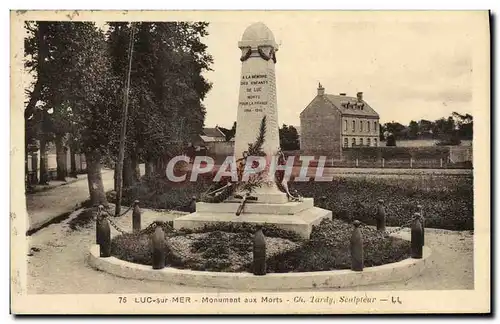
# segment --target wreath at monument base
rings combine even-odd
[[[201,202],[214,203],[220,203],[239,193],[245,194],[240,198],[247,199],[255,189],[260,187],[264,184],[264,180],[266,169],[250,175],[246,181],[242,181],[248,156],[260,156],[265,157],[266,153],[261,149],[265,139],[266,127],[266,116],[264,116],[261,121],[259,130],[259,134],[255,142],[249,144],[247,152],[245,151],[242,158],[236,161],[237,165],[237,181],[233,181],[225,179],[219,181],[211,186],[201,197]],[[289,200],[297,201],[302,198],[296,194],[292,195],[289,190],[287,182],[284,177],[285,171],[281,170],[275,173],[275,182],[279,190],[287,194]],[[286,159],[280,148],[277,154],[278,165],[286,165]]]

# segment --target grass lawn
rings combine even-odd
[[[378,199],[383,199],[385,203],[387,216],[387,226],[399,226],[409,220],[417,210],[416,205],[421,204],[424,209],[425,223],[426,227],[454,230],[473,230],[473,176],[451,176],[419,175],[409,178],[379,178],[375,177],[359,178],[336,178],[330,182],[290,182],[289,187],[296,190],[305,197],[314,197],[316,206],[331,210],[335,218],[343,219],[349,222],[356,219],[368,224],[375,225],[374,216]],[[155,179],[148,181],[143,181],[135,187],[125,191],[123,204],[127,205],[139,198],[142,208],[163,209],[171,209],[185,211],[189,211],[189,206],[193,196],[199,197],[209,186],[211,182],[206,179],[196,182],[170,183],[165,179]]]

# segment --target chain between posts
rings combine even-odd
[[[145,228],[140,231],[136,233],[127,232],[118,226],[112,219],[111,215],[103,206],[99,206],[97,214],[95,220],[100,219],[107,219],[112,227],[117,231],[122,234],[133,234],[140,235],[149,233],[153,233],[155,229],[159,226],[164,230],[164,233],[173,232],[174,230],[168,223],[160,221],[155,221],[153,222]],[[178,249],[170,243],[167,238],[166,243],[170,250],[176,258],[183,259],[188,259],[188,257]]]
[[[126,211],[121,214],[115,217],[121,217],[128,213],[128,212],[134,208],[134,205],[131,205]],[[109,215],[112,216],[111,213],[111,209],[110,211],[109,207],[104,207],[104,208]]]
[[[365,223],[361,222],[360,222],[363,227],[364,229],[365,227],[368,231],[377,233],[378,234],[386,236],[393,234],[402,230],[407,227],[410,227],[413,222],[418,218],[422,218],[419,216],[415,216],[402,225],[396,228],[389,231],[390,230],[387,230],[383,232],[373,228],[369,227],[369,225]]]
[[[119,225],[115,223],[112,219],[112,217],[113,217],[109,211],[102,206],[99,206],[95,221],[96,220],[99,219],[107,219],[112,227],[121,234],[131,234],[131,232],[127,232],[127,231],[119,227]],[[164,232],[169,232],[174,230],[171,226],[164,222],[158,221],[154,221],[149,225],[145,228],[138,232],[137,234],[144,234],[155,229],[158,225],[159,226],[163,227],[166,231]],[[129,210],[131,209],[130,207]]]

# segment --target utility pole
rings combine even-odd
[[[131,69],[133,51],[134,39],[134,23],[131,23],[130,39],[129,44],[129,60],[127,78],[126,87],[124,93],[124,103],[122,115],[121,128],[119,148],[118,160],[117,165],[115,170],[116,176],[117,193],[116,200],[115,216],[119,216],[121,211],[122,189],[123,167],[125,145],[126,135],[126,127],[128,112],[128,105],[130,85]]]

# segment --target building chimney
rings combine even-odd
[[[324,90],[325,90],[321,84],[322,83],[319,83],[317,91],[318,96],[323,96],[324,94]]]
[[[346,96],[346,93],[341,93],[338,95],[342,96]]]
[[[358,101],[362,101],[363,99],[363,92],[358,92],[357,95],[357,99]]]

